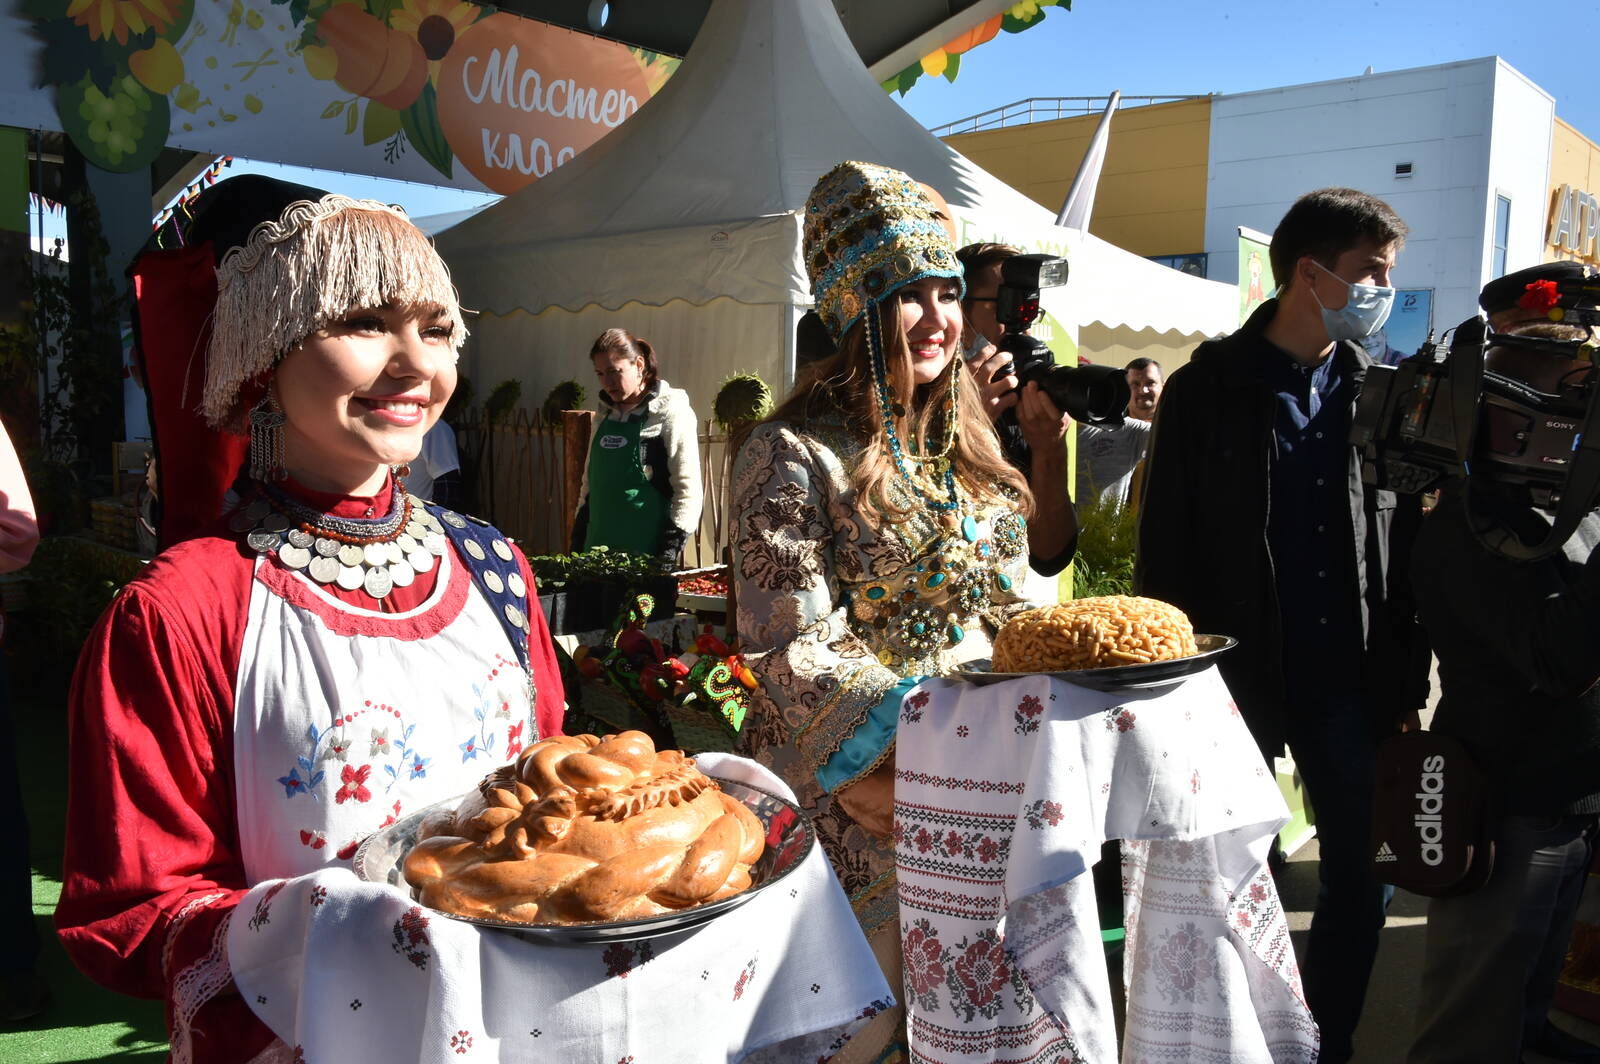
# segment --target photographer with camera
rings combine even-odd
[[[1306,194],[1289,209],[1273,234],[1269,255],[1281,288],[1232,335],[1202,344],[1166,385],[1155,422],[1138,523],[1137,591],[1182,607],[1198,631],[1232,635],[1240,644],[1218,663],[1241,712],[1269,763],[1288,744],[1314,807],[1319,837],[1321,887],[1302,966],[1306,995],[1323,1035],[1322,1061],[1349,1060],[1389,895],[1372,874],[1370,844],[1375,751],[1380,737],[1421,706],[1427,685],[1407,679],[1412,625],[1395,550],[1406,544],[1393,493],[1362,484],[1359,454],[1348,442],[1354,404],[1370,360],[1357,341],[1381,328],[1395,297],[1388,278],[1408,230],[1388,204],[1354,189],[1328,188]]]
[[[968,325],[965,359],[979,386],[979,397],[997,433],[1007,460],[1027,478],[1037,506],[1029,525],[1030,567],[1042,576],[1055,576],[1072,560],[1079,531],[1068,486],[1064,438],[1075,408],[1081,418],[1117,417],[1128,400],[1124,381],[1120,393],[1104,367],[1057,367],[1047,347],[1027,332],[1039,313],[1040,288],[1066,283],[1067,262],[1049,255],[1025,255],[1020,249],[1000,243],[977,243],[958,250],[967,289],[962,306]]]
[[[1417,606],[1439,662],[1441,697],[1430,730],[1458,739],[1486,778],[1491,798],[1492,867],[1485,884],[1469,893],[1430,899],[1417,1034],[1408,1058],[1413,1064],[1453,1061],[1516,1061],[1528,1050],[1561,1060],[1600,1060],[1600,1049],[1559,1030],[1546,1017],[1571,933],[1600,813],[1600,515],[1592,490],[1564,529],[1558,504],[1597,463],[1570,439],[1584,428],[1597,388],[1588,320],[1600,320],[1600,279],[1574,263],[1553,263],[1514,273],[1485,287],[1479,301],[1494,330],[1485,337],[1476,319],[1458,326],[1448,368],[1453,389],[1483,348],[1481,389],[1473,389],[1477,443],[1466,442],[1471,474],[1445,480],[1439,503],[1423,521],[1411,567]],[[1558,427],[1569,440],[1546,446],[1528,427],[1537,422]],[[1547,467],[1562,467],[1552,482]]]

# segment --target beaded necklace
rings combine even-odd
[[[913,493],[932,509],[944,513],[952,512],[960,508],[961,502],[950,456],[957,436],[957,402],[960,372],[958,367],[950,367],[950,382],[943,414],[943,442],[940,451],[930,454],[911,453],[910,462],[932,465],[937,478],[941,473],[947,497],[943,500],[935,499],[924,490],[918,477],[914,475],[894,424],[894,405],[889,391],[878,307],[874,306],[865,315],[866,335],[883,422],[895,466],[902,479]]]

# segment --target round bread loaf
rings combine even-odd
[[[424,904],[447,913],[528,923],[570,923],[642,918],[678,910],[735,894],[751,886],[750,867],[764,852],[764,826],[746,806],[727,795],[680,751],[657,751],[646,734],[632,731],[600,738],[592,735],[554,737],[531,745],[515,762],[497,769],[449,815],[428,820],[402,869]]]
[[[1186,615],[1175,606],[1154,599],[1132,596],[1105,596],[1074,600],[1021,613],[1004,624],[993,642],[992,670],[996,672],[1033,672],[1066,671],[1145,663],[1189,656],[1198,653],[1192,626]]]

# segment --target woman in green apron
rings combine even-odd
[[[655,353],[649,343],[621,329],[609,329],[594,342],[590,355],[600,386],[599,406],[574,533],[574,548],[605,546],[611,550],[654,556],[667,566],[677,566],[686,540],[699,525],[703,495],[697,445],[696,418],[684,390],[670,388],[659,375]]]

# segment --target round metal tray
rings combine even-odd
[[[551,945],[572,946],[652,938],[687,932],[741,905],[789,875],[804,860],[814,846],[815,834],[809,821],[795,804],[753,785],[712,776],[726,794],[745,804],[767,829],[765,852],[751,868],[752,887],[727,898],[677,912],[633,920],[571,924],[532,924],[439,913],[451,919],[507,932],[531,942]],[[405,858],[417,840],[416,835],[423,818],[438,809],[452,809],[462,800],[460,796],[421,809],[372,835],[359,846],[352,862],[358,879],[388,884],[416,897],[401,871]]]
[[[980,667],[950,673],[952,678],[979,685],[993,684],[1024,677],[1045,675],[1067,681],[1081,687],[1102,691],[1120,691],[1156,688],[1175,684],[1210,667],[1218,656],[1237,645],[1237,640],[1229,636],[1196,634],[1195,639],[1199,652],[1191,656],[1155,662],[1091,669],[1035,673],[992,672],[987,668],[988,662],[980,659],[969,664]]]

